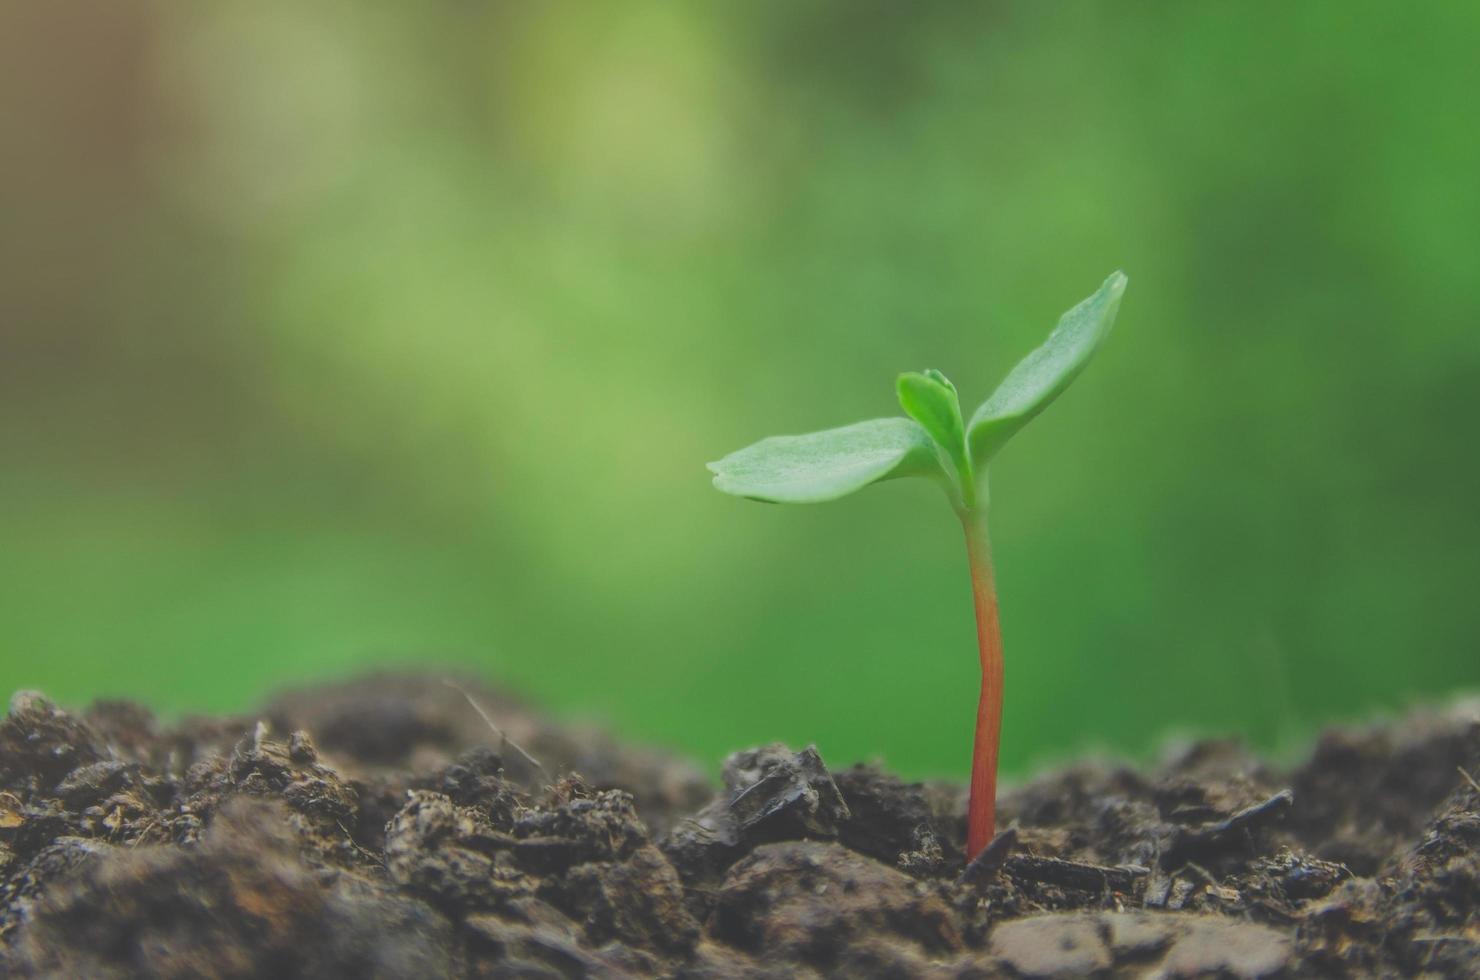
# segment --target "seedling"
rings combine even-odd
[[[954,386],[938,370],[902,374],[897,381],[898,399],[908,418],[882,418],[806,435],[770,437],[709,464],[716,488],[727,493],[766,502],[807,503],[835,500],[872,484],[895,478],[917,476],[934,479],[943,487],[964,529],[972,583],[982,675],[974,743],[968,816],[967,859],[975,857],[994,835],[996,784],[1002,710],[1003,662],[998,609],[987,524],[988,465],[1011,437],[1058,397],[1082,370],[1111,329],[1128,279],[1119,271],[1108,278],[1098,291],[1063,315],[1045,343],[1022,360],[965,423]]]

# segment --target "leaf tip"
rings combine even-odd
[[[726,474],[719,470],[714,468],[714,464],[708,464],[709,468],[713,474],[711,485],[717,490],[728,495],[742,497],[747,496],[742,487],[737,487],[732,479]]]

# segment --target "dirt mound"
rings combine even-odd
[[[17,694],[0,729],[0,974],[28,977],[435,977],[912,977],[1480,975],[1480,786],[1480,705],[1468,704],[1366,729],[1328,732],[1306,764],[1286,772],[1221,741],[1194,744],[1154,771],[1086,764],[1043,776],[1002,797],[1003,834],[973,866],[963,866],[964,792],[957,785],[908,783],[870,766],[831,771],[816,750],[769,745],[732,755],[717,793],[691,763],[551,723],[497,692],[401,675],[313,689],[280,698],[254,717],[191,720],[164,730],[139,707],[107,702],[75,715],[32,693]]]

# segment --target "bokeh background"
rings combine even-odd
[[[1005,763],[1012,772],[1097,745],[1144,756],[1171,730],[1241,734],[1269,748],[1295,746],[1325,720],[1363,716],[1480,683],[1480,462],[1480,84],[1477,4],[794,3],[46,3],[0,2],[0,684],[41,687],[66,701],[129,695],[168,713],[247,708],[274,688],[386,664],[465,665],[546,705],[706,759],[768,738],[817,743],[832,763],[879,756],[911,775],[965,772],[977,678],[963,544],[936,489],[904,481],[823,508],[764,507],[715,494],[702,464],[758,438],[895,413],[892,380],[901,369],[943,368],[973,406],[1067,309],[1119,267],[1132,277],[1115,336],[1079,383],[1003,453],[993,471],[993,521],[1009,663]]]

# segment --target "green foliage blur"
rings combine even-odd
[[[978,677],[963,544],[937,488],[904,480],[825,508],[768,508],[715,493],[703,464],[758,438],[897,413],[891,386],[899,370],[939,367],[972,406],[1113,268],[1132,276],[1115,333],[1081,380],[993,464],[992,517],[1008,664],[1004,764],[1010,772],[1098,745],[1145,755],[1171,730],[1241,734],[1264,746],[1291,746],[1318,726],[1480,683],[1480,461],[1480,127],[1480,5],[791,2],[701,3],[1,3],[0,29],[0,687],[40,687],[67,701],[128,695],[168,713],[247,708],[274,688],[387,664],[466,665],[552,708],[714,760],[766,739],[817,743],[830,763],[878,757],[913,775],[965,773]]]

